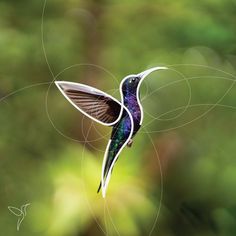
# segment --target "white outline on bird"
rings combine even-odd
[[[105,198],[106,191],[111,175],[112,170],[114,165],[117,160],[120,153],[126,145],[130,147],[134,143],[132,139],[139,129],[143,121],[143,109],[140,100],[140,86],[145,77],[146,77],[151,73],[158,70],[169,69],[166,67],[154,67],[137,74],[132,74],[125,77],[120,84],[120,89],[121,101],[119,101],[110,95],[98,89],[84,84],[65,81],[55,81],[56,86],[64,96],[75,108],[88,117],[100,124],[113,127],[111,137],[107,145],[103,161],[101,179],[100,185],[97,192],[102,188],[102,194]]]

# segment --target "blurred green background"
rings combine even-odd
[[[236,235],[236,128],[235,124],[236,92],[235,84],[236,52],[236,0],[181,0],[177,1],[169,0],[150,1],[138,0],[70,0],[66,1],[58,0],[37,1],[27,0],[0,0],[0,7],[0,98],[0,223],[1,235],[44,236],[114,235],[205,236],[219,235],[224,236]],[[167,65],[171,70],[155,72],[148,77],[142,87],[142,102],[145,112],[143,127],[135,138],[132,148],[123,151],[114,169],[105,201],[96,191],[99,184],[103,156],[111,129],[97,124],[84,117],[69,104],[51,82],[55,79],[72,81],[89,84],[107,92],[119,98],[118,85],[123,77],[158,65]],[[17,217],[8,210],[8,206],[18,207],[31,202],[19,231],[16,230]]]

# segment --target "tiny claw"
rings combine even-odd
[[[130,139],[127,144],[128,147],[131,147],[133,142],[133,141],[134,140]]]

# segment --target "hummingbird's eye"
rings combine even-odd
[[[135,82],[136,80],[135,76],[133,79],[132,77],[132,82]]]

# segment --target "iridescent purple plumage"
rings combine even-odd
[[[133,136],[136,134],[140,127],[141,113],[141,109],[138,102],[139,97],[138,99],[139,93],[137,97],[137,87],[140,80],[140,78],[138,77],[132,77],[123,82],[122,89],[124,104],[130,112],[132,116],[134,123],[134,128],[132,136]]]

